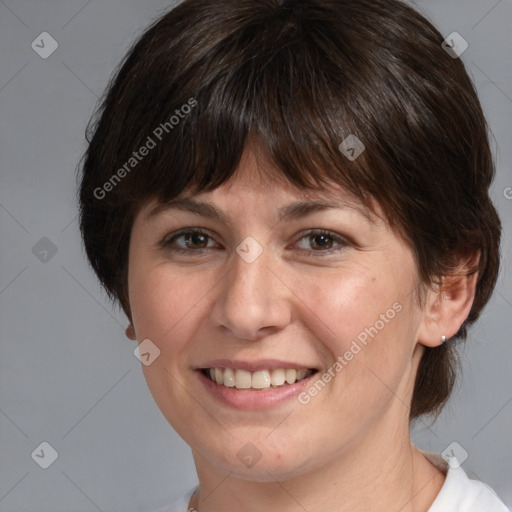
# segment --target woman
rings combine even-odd
[[[81,230],[89,260],[108,293],[121,304],[129,320],[127,335],[136,341],[147,384],[163,415],[192,449],[200,484],[162,512],[234,510],[440,511],[506,511],[494,492],[481,483],[468,479],[456,458],[425,453],[410,443],[410,423],[426,414],[438,414],[450,395],[455,376],[454,342],[466,339],[467,327],[478,318],[495,285],[499,263],[500,221],[487,193],[494,173],[482,108],[462,62],[431,23],[405,4],[392,0],[187,0],[158,20],[134,45],[110,85],[96,120],[83,165],[80,190]]]

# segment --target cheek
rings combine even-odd
[[[194,308],[199,305],[207,290],[211,288],[207,277],[197,273],[190,273],[185,276],[178,273],[163,265],[152,266],[143,264],[137,265],[137,260],[134,261],[129,278],[129,293],[134,325],[139,339],[150,338],[157,344],[162,343],[171,338],[176,338],[176,332],[186,324],[186,320],[193,315]]]
[[[346,394],[350,390],[351,396],[373,395],[378,396],[380,392],[389,393],[385,383],[395,388],[406,371],[410,354],[414,315],[410,298],[411,276],[404,265],[402,269],[390,269],[383,267],[381,272],[366,267],[339,272],[329,275],[303,278],[297,283],[300,297],[306,297],[299,315],[307,327],[328,350],[328,358],[334,361],[330,367],[336,377],[333,381],[333,392]]]
[[[358,338],[364,343],[365,335],[369,337],[368,329],[373,335],[376,321],[379,334],[388,328],[399,315],[393,307],[396,302],[401,302],[396,281],[390,280],[385,277],[378,277],[373,270],[358,267],[357,271],[345,269],[333,273],[302,276],[297,280],[295,288],[302,303],[301,318],[305,318],[315,331],[323,334],[321,341],[327,345],[335,356],[343,353],[349,348],[352,341]],[[384,315],[386,324],[380,319],[380,315]]]

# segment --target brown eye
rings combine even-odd
[[[208,236],[203,234],[195,233],[188,233],[184,235],[183,234],[184,238],[186,247],[193,249],[202,248],[206,248]]]
[[[315,248],[322,249],[330,249],[332,245],[332,239],[333,238],[328,235],[322,234],[318,234],[320,235],[312,235],[310,236],[311,246]]]
[[[322,255],[318,253],[325,253],[330,254],[333,252],[341,250],[348,245],[348,242],[343,238],[335,234],[328,231],[313,231],[300,238],[299,244],[306,240],[306,247],[298,247],[308,253],[318,255]]]
[[[164,248],[179,252],[200,252],[213,247],[207,245],[212,238],[206,233],[198,229],[187,229],[179,232],[170,237],[167,237],[159,244]]]

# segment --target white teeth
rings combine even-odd
[[[286,373],[284,369],[275,369],[271,371],[271,382],[273,386],[279,386],[284,384],[286,380]]]
[[[286,382],[289,384],[293,384],[295,381],[297,377],[297,371],[294,369],[287,369],[286,372]]]
[[[252,387],[257,389],[261,389],[270,387],[271,383],[269,372],[265,370],[261,371],[257,371],[252,374]]]
[[[211,368],[206,370],[206,374],[210,376],[210,380],[218,384],[227,387],[235,387],[238,389],[257,389],[262,390],[285,385],[286,384],[292,384],[305,378],[312,374],[312,370],[302,369],[281,369],[263,370],[252,372],[240,369],[222,368]]]
[[[224,370],[223,381],[223,385],[227,387],[235,387],[235,377],[234,372],[231,368],[227,368],[225,369]]]
[[[308,372],[308,370],[302,369],[296,371],[296,379],[299,381],[303,379],[307,376]]]
[[[235,371],[235,387],[238,389],[247,389],[251,388],[251,372],[245,370],[241,370],[239,369]]]

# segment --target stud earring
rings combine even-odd
[[[443,335],[441,337],[442,342],[444,343],[446,341],[446,337],[447,336]]]

